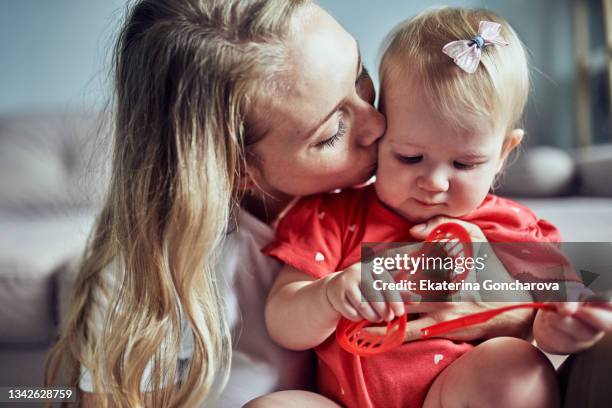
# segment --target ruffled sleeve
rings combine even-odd
[[[296,203],[281,220],[277,228],[275,240],[263,249],[263,252],[316,278],[320,278],[338,270],[342,255],[343,220],[335,210],[337,198],[332,194],[326,194],[303,198]]]

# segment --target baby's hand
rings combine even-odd
[[[547,352],[558,354],[567,354],[579,352],[592,346],[603,337],[605,333],[612,331],[612,303],[607,302],[587,303],[566,302],[556,304],[557,311],[539,310],[534,321],[533,332],[538,345]]]
[[[391,321],[397,316],[402,316],[405,312],[403,301],[392,301],[388,298],[384,301],[371,299],[367,300],[360,288],[361,277],[360,264],[357,263],[343,271],[334,273],[328,280],[325,288],[327,297],[332,307],[345,318],[354,321],[368,320],[372,322]],[[383,295],[380,292],[378,296]]]
[[[456,223],[464,227],[469,234],[472,242],[488,242],[483,232],[477,225],[464,221],[444,216],[437,216],[424,223],[413,226],[410,230],[411,235],[415,238],[421,240],[425,240],[430,233],[438,226],[442,224],[451,222]]]

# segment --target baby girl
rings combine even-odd
[[[377,181],[369,186],[301,199],[280,222],[275,240],[265,251],[286,263],[268,298],[266,318],[270,335],[280,344],[292,349],[314,348],[318,357],[318,393],[346,407],[495,406],[549,407],[559,403],[554,370],[542,353],[529,343],[518,338],[498,337],[480,343],[438,338],[407,342],[392,351],[360,360],[365,384],[359,382],[353,355],[341,349],[332,335],[340,318],[375,321],[390,320],[406,311],[424,313],[426,304],[414,310],[400,302],[365,302],[359,289],[360,275],[359,265],[361,242],[402,242],[423,240],[432,229],[451,218],[468,229],[473,241],[510,242],[559,242],[559,231],[524,206],[488,193],[510,153],[520,144],[523,134],[519,129],[528,94],[529,71],[524,47],[508,23],[490,11],[443,8],[428,11],[400,24],[388,37],[381,63],[381,110],[387,118],[387,130],[379,145]],[[343,143],[340,133],[333,142]]]

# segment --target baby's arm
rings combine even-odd
[[[340,315],[331,305],[326,294],[326,286],[328,281],[333,278],[334,274],[318,279],[304,273],[289,265],[285,265],[279,274],[272,288],[267,300],[265,314],[267,329],[272,339],[285,348],[296,350],[303,350],[313,348],[321,343],[334,331]]]
[[[320,279],[314,278],[288,265],[284,267],[273,286],[266,305],[266,325],[273,340],[287,348],[297,350],[313,348],[320,344],[335,331],[340,316],[357,322],[364,319],[376,322],[393,318],[404,314],[404,306],[402,302],[366,302],[359,288],[361,277],[359,264],[355,264],[343,271],[332,273]]]

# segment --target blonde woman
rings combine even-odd
[[[374,107],[374,87],[362,65],[356,41],[329,15],[307,0],[139,0],[131,7],[115,48],[115,138],[112,181],[108,196],[82,261],[69,316],[49,360],[47,383],[55,383],[60,373],[71,385],[80,387],[81,406],[149,406],[192,407],[205,402],[209,407],[226,384],[219,403],[237,407],[249,398],[278,389],[299,387],[301,357],[281,350],[266,336],[263,315],[264,298],[280,265],[262,256],[258,249],[272,239],[274,221],[295,197],[361,184],[373,175],[377,156],[376,143],[385,130],[385,119]],[[517,313],[494,327],[499,333],[519,335],[531,323],[530,315]],[[255,384],[242,401],[232,399],[239,387]],[[295,391],[290,395],[298,405],[305,393]],[[277,380],[270,383],[260,382],[263,372]]]

